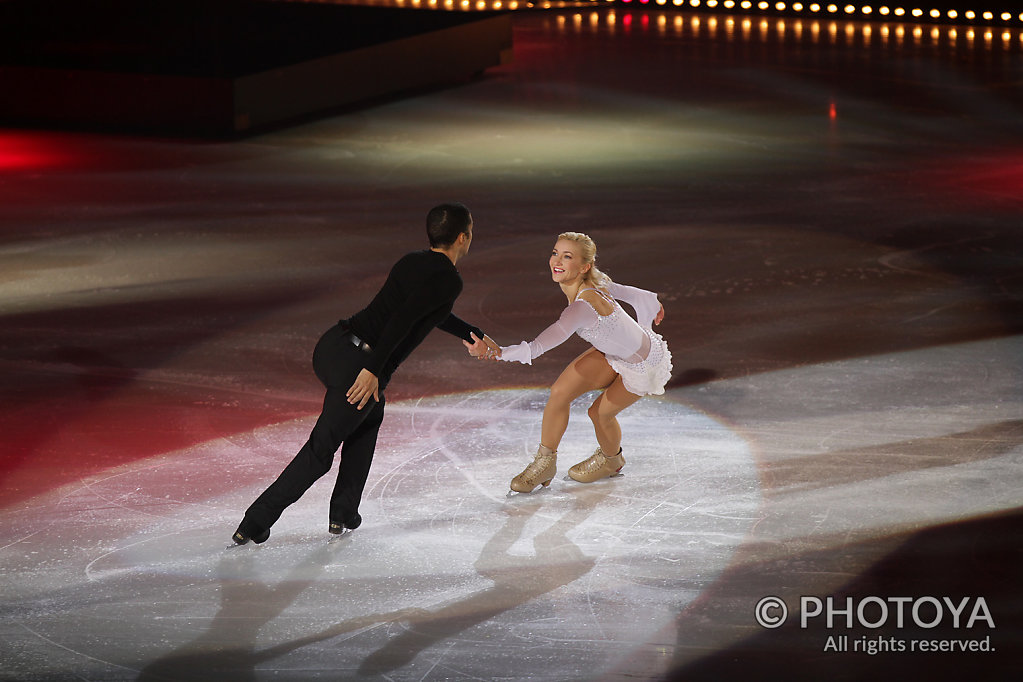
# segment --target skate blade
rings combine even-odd
[[[337,543],[350,536],[354,531],[346,528],[341,533],[335,534],[331,534],[327,541],[328,545],[329,544]]]

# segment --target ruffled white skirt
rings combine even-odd
[[[672,366],[672,357],[665,341],[660,335],[650,329],[644,328],[650,339],[650,350],[646,359],[636,363],[631,363],[613,356],[604,356],[609,364],[622,378],[624,386],[629,392],[639,396],[663,394],[665,386],[671,378]]]

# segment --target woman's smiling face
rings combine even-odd
[[[569,284],[584,276],[591,266],[584,263],[580,247],[575,241],[561,239],[557,241],[551,254],[549,262],[553,280],[561,284]]]

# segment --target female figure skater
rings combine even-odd
[[[539,485],[548,486],[555,475],[557,449],[567,428],[571,401],[588,391],[604,389],[588,409],[599,446],[592,456],[570,468],[569,475],[578,482],[591,482],[619,474],[625,462],[621,447],[621,430],[616,417],[620,412],[647,394],[662,394],[671,374],[671,356],[663,337],[652,331],[651,322],[659,325],[665,315],[655,293],[615,283],[596,267],[596,246],[590,237],[581,233],[567,232],[559,235],[549,261],[552,279],[559,284],[569,303],[558,319],[531,342],[501,348],[499,359],[530,364],[534,358],[559,345],[575,333],[594,346],[570,363],[553,385],[543,416],[539,448],[533,462],[511,481],[511,491],[530,493]],[[631,304],[636,311],[638,322],[624,312],[617,299]]]

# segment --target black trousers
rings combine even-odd
[[[255,501],[246,512],[239,530],[251,537],[271,527],[287,507],[299,499],[313,483],[329,471],[335,454],[341,447],[341,459],[336,483],[330,500],[329,519],[339,523],[352,519],[357,513],[372,461],[379,429],[383,419],[385,403],[382,386],[379,392],[380,402],[370,400],[361,411],[349,403],[346,394],[362,368],[363,352],[353,344],[349,332],[339,324],[327,331],[318,341],[313,354],[313,370],[326,388],[322,411],[307,441],[280,475]]]

